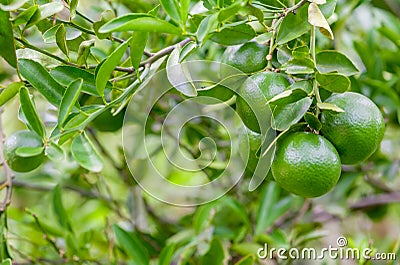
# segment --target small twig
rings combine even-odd
[[[392,203],[400,203],[400,192],[393,192],[391,193],[387,193],[368,196],[364,198],[357,202],[350,204],[349,207],[353,211],[366,209],[369,208],[381,205],[384,205]]]
[[[5,137],[3,132],[2,123],[2,108],[0,108],[0,160],[2,164],[5,173],[6,179],[4,183],[2,184],[2,188],[6,188],[6,194],[1,204],[0,205],[0,213],[5,211],[7,207],[11,202],[12,190],[13,178],[13,174],[6,162],[3,153],[3,144]]]
[[[299,222],[299,221],[304,215],[310,207],[311,205],[311,200],[310,198],[306,198],[304,203],[302,207],[299,211],[295,217],[293,221],[293,225],[294,225]]]
[[[390,193],[394,191],[383,182],[377,178],[374,178],[368,175],[365,176],[365,181],[370,185],[375,188],[378,189],[383,192],[388,193]]]

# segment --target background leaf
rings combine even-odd
[[[149,33],[147,32],[134,32],[130,43],[130,54],[132,65],[137,72],[138,73],[139,66],[142,58],[143,53],[145,49],[149,35]]]
[[[7,103],[10,100],[17,94],[18,94],[19,90],[25,84],[22,82],[14,82],[10,84],[5,88],[1,91],[0,96],[0,107]]]
[[[333,40],[334,38],[333,33],[329,25],[329,24],[316,3],[310,3],[308,10],[308,20],[310,24],[319,28],[322,34]]]
[[[75,160],[84,168],[90,171],[95,172],[100,172],[103,167],[103,163],[101,158],[94,146],[85,133],[82,133],[75,138],[72,142],[71,149],[72,154]]]
[[[0,56],[4,58],[12,67],[16,68],[17,64],[17,60],[15,51],[15,47],[13,31],[12,25],[10,21],[10,17],[9,12],[4,11],[0,9],[0,47],[1,47],[0,52]]]

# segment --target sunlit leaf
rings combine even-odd
[[[354,75],[359,72],[353,63],[347,56],[340,52],[332,50],[328,50],[326,51],[322,51],[316,54],[316,67],[319,72],[323,74],[328,73],[336,72],[343,75],[348,76]]]
[[[308,20],[310,24],[319,28],[322,34],[328,37],[333,40],[334,38],[333,33],[329,25],[329,24],[316,3],[310,3],[308,10]]]
[[[350,80],[347,76],[340,74],[336,73],[332,73],[324,74],[317,73],[316,78],[320,86],[329,91],[332,92],[342,93],[349,90],[351,84]]]
[[[9,101],[17,94],[18,94],[19,90],[25,84],[22,82],[13,82],[3,89],[0,93],[0,107],[7,103]]]

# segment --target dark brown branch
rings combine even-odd
[[[393,192],[391,193],[387,193],[368,196],[364,198],[357,202],[353,203],[349,205],[349,208],[354,211],[358,210],[367,209],[372,207],[394,203],[400,203],[400,192]]]

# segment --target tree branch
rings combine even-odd
[[[2,118],[1,120],[2,114],[2,108],[0,108],[0,160],[3,167],[5,173],[6,179],[2,186],[2,188],[6,188],[6,193],[4,198],[1,204],[0,205],[0,213],[4,212],[9,204],[11,203],[12,190],[13,178],[13,174],[6,162],[3,154],[3,150],[4,146],[3,145],[5,137],[2,129]]]
[[[349,207],[353,211],[366,209],[369,208],[381,205],[384,205],[392,203],[400,203],[400,192],[398,191],[399,192],[395,192],[380,194],[368,196],[364,198],[357,202],[350,204]]]

